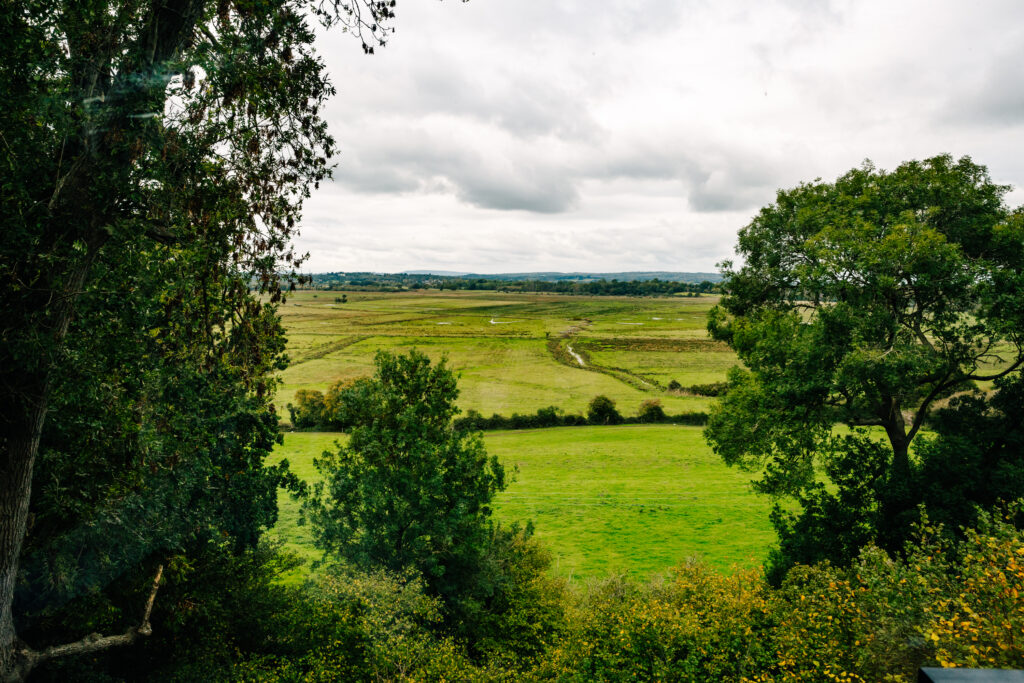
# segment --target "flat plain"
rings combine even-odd
[[[513,481],[495,500],[494,518],[504,524],[534,522],[536,536],[554,554],[554,572],[570,579],[582,580],[625,571],[641,577],[664,570],[688,558],[698,558],[721,570],[760,565],[775,537],[768,520],[769,500],[749,491],[750,474],[726,467],[704,442],[699,427],[664,425],[627,425],[486,432],[485,442],[488,452],[499,457]],[[288,459],[292,470],[309,483],[319,478],[312,460],[345,436],[334,433],[290,432],[275,455]],[[279,498],[280,518],[273,534],[302,558],[312,560],[321,557],[312,544],[308,527],[298,525],[298,504],[283,492]]]
[[[302,291],[293,293],[280,311],[288,333],[291,364],[281,375],[282,386],[277,399],[282,418],[287,419],[286,405],[298,389],[324,390],[334,382],[372,375],[374,353],[380,349],[399,352],[415,347],[436,360],[445,357],[459,376],[459,408],[489,414],[528,414],[550,405],[569,413],[584,413],[591,398],[602,393],[613,400],[622,414],[635,414],[643,400],[659,399],[669,415],[707,410],[713,399],[667,388],[673,379],[684,387],[721,381],[737,359],[727,347],[708,338],[704,321],[716,297],[600,297],[431,290],[395,293],[344,292]],[[514,474],[513,483],[495,500],[495,518],[504,524],[534,522],[537,537],[553,552],[555,573],[577,580],[626,571],[640,575],[662,571],[687,558],[697,556],[718,569],[759,565],[775,538],[767,517],[770,501],[749,492],[749,474],[725,467],[703,441],[700,428],[667,424],[608,427],[573,427],[485,433],[485,444]],[[290,432],[274,457],[286,457],[299,477],[312,482],[318,476],[311,460],[343,438],[343,434]],[[318,558],[307,528],[298,526],[298,504],[282,493],[280,520],[273,533],[304,559]]]
[[[552,404],[568,412],[583,413],[592,397],[602,394],[614,400],[622,414],[635,414],[643,400],[658,398],[668,413],[704,411],[710,399],[667,390],[672,379],[684,386],[722,380],[736,358],[725,345],[709,339],[705,327],[706,313],[716,301],[716,297],[598,297],[463,291],[446,292],[428,291],[393,293],[346,292],[344,304],[338,291],[298,291],[279,309],[289,337],[290,367],[282,373],[276,405],[284,418],[297,389],[324,390],[334,382],[370,375],[376,350],[405,351],[414,347],[436,360],[444,356],[460,376],[460,408],[476,410],[485,415],[529,413]]]

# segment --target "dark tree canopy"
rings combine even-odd
[[[365,567],[381,566],[395,571],[412,567],[422,573],[430,590],[451,601],[474,582],[491,535],[490,506],[493,496],[506,487],[504,470],[496,458],[487,456],[479,433],[454,429],[452,419],[458,413],[456,378],[443,361],[433,366],[427,356],[413,350],[408,356],[377,352],[375,375],[341,390],[339,400],[351,429],[349,443],[334,452],[327,452],[315,463],[325,480],[315,486],[314,495],[304,503],[317,545],[330,553]]]
[[[1024,214],[1004,205],[1007,188],[992,182],[986,169],[965,158],[940,157],[906,163],[887,173],[868,163],[830,183],[818,181],[782,191],[739,234],[737,250],[741,265],[725,264],[724,296],[709,318],[709,331],[734,349],[746,368],[732,371],[729,392],[713,412],[706,434],[713,448],[728,462],[764,472],[759,488],[775,494],[797,494],[813,484],[815,457],[837,464],[854,451],[864,451],[857,462],[876,462],[886,489],[885,516],[899,515],[913,502],[910,446],[939,402],[983,382],[1012,374],[1024,360]],[[839,438],[832,433],[835,423],[883,429],[889,447],[876,454],[868,433]]]
[[[83,520],[145,518],[120,515],[103,501],[134,505],[159,488],[154,481],[216,482],[218,468],[253,473],[251,497],[233,486],[220,513],[188,505],[188,487],[160,499],[181,515],[196,512],[195,520],[155,532],[166,540],[235,514],[230,527],[244,546],[272,516],[245,501],[265,501],[272,482],[257,474],[275,428],[269,405],[272,371],[281,359],[280,329],[270,305],[281,297],[280,276],[302,261],[289,245],[309,191],[328,176],[334,145],[320,111],[334,91],[313,48],[314,24],[342,24],[362,39],[367,52],[387,35],[394,2],[307,2],[300,0],[17,0],[0,4],[0,94],[0,203],[4,208],[0,247],[0,556],[0,674],[13,679],[26,675],[33,659],[15,654],[14,592],[33,497],[35,527],[25,547],[36,553]],[[103,555],[57,552],[48,566],[80,575],[84,567],[66,567],[63,560]],[[66,502],[67,517],[39,506]],[[62,411],[48,434],[48,412]]]

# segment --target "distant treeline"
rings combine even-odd
[[[309,275],[301,288],[331,291],[336,290],[357,290],[391,292],[432,288],[454,290],[485,290],[507,292],[536,292],[590,295],[643,296],[699,295],[719,292],[719,284],[706,279],[699,281],[680,281],[660,279],[656,277],[648,279],[591,279],[583,276],[558,280],[548,279],[531,279],[511,280],[499,277],[447,276],[429,274],[327,273]]]
[[[456,418],[453,423],[457,429],[484,430],[510,430],[543,428],[565,426],[579,426],[601,424],[672,424],[701,426],[707,424],[708,416],[705,412],[695,412],[672,415],[663,412],[658,405],[657,409],[642,410],[636,416],[620,416],[613,420],[593,419],[590,415],[574,414],[565,414],[559,409],[553,406],[539,409],[535,414],[524,414],[514,413],[510,416],[504,416],[496,413],[489,417],[485,417],[477,411],[469,409],[464,417]]]
[[[453,426],[461,430],[505,430],[528,429],[569,426],[635,424],[660,424],[705,425],[709,416],[702,411],[672,415],[666,413],[659,399],[650,399],[642,402],[636,416],[623,416],[617,409],[613,401],[605,396],[596,396],[588,405],[587,414],[567,414],[555,406],[543,407],[533,414],[514,413],[508,416],[495,413],[488,418],[472,408],[465,415],[454,419]],[[317,431],[347,431],[351,426],[352,412],[345,404],[346,389],[352,385],[340,382],[328,390],[327,394],[313,390],[298,390],[293,401],[286,406],[294,429]]]

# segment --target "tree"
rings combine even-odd
[[[641,423],[657,423],[665,421],[667,417],[662,406],[660,399],[647,399],[642,402],[638,414],[638,418]]]
[[[911,446],[939,402],[982,382],[1014,374],[1024,359],[1024,212],[1010,210],[1003,201],[1009,187],[993,184],[986,169],[966,158],[937,157],[902,164],[892,172],[880,171],[868,162],[831,183],[816,181],[778,192],[776,200],[740,231],[737,251],[743,265],[724,264],[723,299],[709,316],[709,332],[732,347],[746,367],[730,372],[728,393],[712,412],[705,437],[726,462],[763,472],[758,489],[777,495],[795,495],[805,503],[805,523],[836,518],[806,497],[823,502],[815,485],[815,457],[832,469],[833,480],[848,481],[850,496],[867,481],[851,476],[854,466],[875,480],[868,501],[894,529],[905,528],[914,514],[915,492]],[[884,430],[886,447],[880,451],[872,445],[878,432],[857,431],[840,437],[832,432],[834,423]],[[792,530],[793,517],[777,511],[781,532]],[[877,525],[869,524],[868,537],[879,534]],[[846,524],[852,535],[864,525]]]
[[[134,332],[144,331],[159,343],[167,369],[180,359],[210,387],[215,376],[265,406],[270,385],[264,379],[276,353],[263,354],[273,311],[249,292],[252,285],[275,301],[281,296],[279,272],[301,261],[289,248],[304,198],[329,172],[328,159],[335,147],[319,111],[333,91],[313,50],[306,3],[299,0],[127,0],[19,0],[0,7],[0,31],[5,43],[0,65],[2,153],[0,193],[5,212],[0,254],[0,499],[0,675],[11,680],[27,675],[27,656],[16,662],[13,601],[40,445],[55,391],[63,385],[75,334],[84,333],[110,316],[102,302],[76,327],[87,293],[102,301],[103,274],[130,264],[120,284],[149,283],[148,277],[174,278],[156,298],[133,298],[142,307],[124,318]],[[325,24],[341,22],[363,39],[365,51],[384,36],[394,3],[354,1],[316,4],[312,12]],[[161,391],[135,391],[139,434],[160,421],[156,403],[182,397]],[[225,412],[209,418],[224,426]]]
[[[428,357],[414,350],[408,355],[376,354],[374,377],[357,381],[341,392],[351,430],[349,443],[335,452],[326,452],[314,463],[323,477],[302,507],[311,522],[315,543],[328,553],[367,568],[383,567],[396,572],[411,567],[423,574],[429,590],[451,602],[474,581],[491,536],[490,501],[506,484],[504,469],[495,457],[488,457],[478,432],[458,431],[452,425],[457,395],[456,378],[444,361],[432,366]]]
[[[591,424],[602,425],[611,425],[620,424],[623,419],[621,415],[617,410],[613,401],[604,395],[598,395],[593,398],[588,405],[587,419]]]

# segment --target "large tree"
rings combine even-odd
[[[338,22],[362,38],[367,51],[387,34],[382,23],[393,16],[394,2],[271,0],[17,0],[0,6],[0,31],[5,43],[0,59],[0,205],[4,206],[0,259],[0,599],[0,674],[13,679],[26,671],[16,660],[12,604],[40,444],[53,396],[68,366],[69,334],[86,294],[102,275],[176,278],[189,287],[170,287],[145,305],[163,307],[162,316],[143,310],[133,323],[145,326],[160,318],[168,324],[147,329],[171,358],[179,348],[191,369],[236,368],[218,379],[235,383],[257,398],[266,398],[266,359],[230,357],[258,352],[269,312],[248,290],[254,284],[275,299],[280,295],[277,272],[298,262],[288,243],[295,231],[303,199],[329,172],[328,159],[335,146],[319,113],[333,91],[313,50],[312,16],[329,25]],[[138,391],[139,403],[175,399],[162,391]],[[143,408],[139,420],[156,420],[160,410]],[[94,322],[104,318],[104,306],[89,305]],[[128,274],[111,264],[137,264]],[[145,269],[163,260],[164,269]]]
[[[366,568],[383,567],[395,571],[412,568],[423,574],[429,589],[451,602],[475,580],[491,536],[490,506],[494,495],[506,487],[504,470],[496,458],[487,455],[479,433],[454,429],[452,419],[458,411],[456,377],[443,361],[433,366],[427,356],[414,350],[408,356],[377,352],[375,375],[341,390],[338,402],[351,435],[348,444],[314,461],[323,478],[302,506],[312,524],[314,541],[329,554],[346,559]]]
[[[731,372],[728,394],[714,410],[705,435],[725,461],[762,472],[759,489],[775,494],[791,494],[807,504],[809,491],[820,499],[814,464],[817,457],[845,494],[857,499],[871,480],[881,519],[900,520],[915,503],[912,444],[937,406],[956,394],[1015,372],[1024,361],[1024,214],[1004,204],[1008,187],[993,183],[986,169],[965,158],[938,157],[903,164],[889,173],[867,163],[832,182],[815,181],[782,192],[739,233],[737,264],[724,263],[724,296],[709,318],[709,332],[730,344],[746,367]],[[818,508],[815,513],[854,534],[859,526]],[[878,431],[835,432],[836,423]],[[786,515],[779,512],[777,519],[785,529]],[[877,447],[881,431],[885,448]]]

